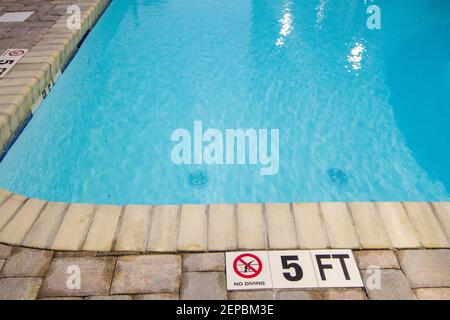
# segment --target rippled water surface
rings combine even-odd
[[[20,137],[0,165],[0,186],[16,192],[49,200],[119,204],[130,203],[202,203],[233,202],[450,200],[450,2],[446,0],[376,0],[382,11],[381,31],[366,28],[367,6],[363,0],[138,0],[134,1],[114,1],[87,39],[77,55]],[[171,160],[171,134],[174,129],[186,128],[192,131],[194,120],[202,121],[204,128],[255,128],[280,129],[280,166],[278,175],[261,176],[259,166],[245,165],[175,165]]]

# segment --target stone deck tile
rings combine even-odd
[[[226,204],[209,205],[208,242],[208,249],[211,251],[229,251],[237,249],[237,235],[236,222],[235,205]]]
[[[360,248],[360,243],[358,239],[353,221],[345,203],[321,203],[320,205],[331,245],[334,248]]]
[[[177,206],[155,206],[153,210],[152,222],[150,228],[147,250],[154,252],[175,252],[177,248],[177,238],[179,207]]]
[[[5,259],[0,259],[0,272],[2,272],[3,267],[6,261]]]
[[[417,233],[401,203],[383,202],[385,203],[375,203],[378,209],[387,233],[394,248],[417,248],[421,247],[421,243]]]
[[[4,259],[8,258],[12,250],[12,247],[7,245],[1,244],[0,245],[0,259]]]
[[[134,296],[134,300],[179,300],[179,294],[175,293],[173,294],[150,294],[136,295]]]
[[[325,226],[317,203],[292,203],[297,232],[297,236],[299,240],[300,247],[303,249],[325,249],[330,246]]]
[[[96,296],[86,297],[85,300],[133,300],[133,297],[129,295],[107,295],[105,296]]]
[[[336,289],[334,290],[326,290],[322,291],[322,295],[324,300],[368,300],[368,298],[366,292],[362,289]]]
[[[284,291],[279,291],[276,295],[276,299],[279,300],[323,300],[323,298],[322,291],[318,290],[282,290]]]
[[[46,297],[97,296],[108,295],[113,274],[116,258],[112,257],[81,257],[79,258],[57,258],[53,259],[50,269],[45,278],[39,293],[39,297]],[[77,275],[74,267],[78,267],[80,271],[81,281],[80,289],[68,287],[68,284],[73,284],[71,276],[73,277]]]
[[[369,277],[371,277],[375,274],[369,274],[367,270],[362,271],[362,276],[366,289],[367,294],[371,300],[411,300],[415,299],[415,296],[408,281],[404,275],[401,270],[386,269],[382,269],[380,272],[380,284],[381,284],[380,288],[375,288],[371,287],[368,283],[372,283]]]
[[[382,269],[401,269],[394,251],[390,250],[362,250],[360,251],[354,251],[355,258],[357,262],[359,269],[365,270],[372,266],[376,266]]]
[[[183,277],[181,289],[181,300],[227,300],[227,293],[225,275],[223,272],[186,272],[188,273],[183,273]]]
[[[436,217],[431,207],[428,203],[418,202],[413,203],[409,202],[404,204],[410,218],[414,226],[418,232],[420,238],[423,245],[428,248],[448,248],[449,246],[446,235],[441,227],[439,222]]]
[[[398,257],[403,270],[410,283],[413,288],[440,287],[450,287],[450,250],[441,249],[439,250],[402,250],[398,252]]]
[[[71,204],[68,209],[61,225],[51,246],[51,249],[56,250],[80,250],[84,241],[93,217],[95,205]]]
[[[0,300],[35,300],[38,295],[39,287],[41,286],[42,280],[41,278],[2,278],[0,281]]]
[[[279,249],[295,249],[299,248],[299,243],[297,237],[294,218],[291,209],[290,204],[265,204],[265,212],[267,224],[268,242],[269,248],[274,250]]]
[[[44,209],[29,231],[22,244],[25,246],[37,248],[49,248],[52,243],[61,224],[69,204],[54,202],[50,202]]]
[[[48,270],[53,256],[53,252],[51,251],[40,250],[23,248],[15,248],[12,253],[0,274],[3,277],[44,277]]]
[[[225,271],[225,253],[199,253],[197,254],[185,254],[183,257],[183,271],[188,272],[216,271]]]
[[[414,291],[417,298],[417,299],[422,300],[450,300],[450,288],[423,288],[419,289],[415,289]]]
[[[158,293],[177,293],[180,287],[181,273],[181,257],[176,255],[144,255],[142,256],[123,256],[118,258],[116,269],[111,288],[111,294],[135,294]]]
[[[120,226],[120,228],[115,245],[115,250],[120,251],[130,250],[144,252],[146,249],[146,244],[151,223],[151,218],[152,206],[138,206],[132,205],[125,207]]]
[[[186,252],[199,252],[206,251],[207,245],[207,241],[206,237],[207,233],[207,224],[208,226],[207,218],[206,205],[182,205],[178,238],[178,250]]]
[[[40,213],[46,205],[45,201],[34,199],[29,199],[18,211],[8,224],[7,223],[0,233],[0,242],[2,242],[16,245],[21,244],[22,241],[34,222],[38,217]]]
[[[276,292],[271,290],[260,290],[258,291],[230,291],[228,294],[228,299],[231,300],[274,300],[275,298]]]
[[[107,251],[111,250],[116,232],[118,228],[119,219],[122,213],[122,207],[118,206],[103,205],[101,206],[97,206],[94,215],[90,228],[83,246],[83,250],[88,251]]]
[[[257,249],[266,249],[267,245],[265,222],[261,204],[237,204],[237,219],[238,241],[238,248],[246,250]]]
[[[368,249],[388,248],[391,247],[390,241],[387,235],[381,218],[378,213],[374,204],[369,202],[361,202],[357,203],[349,203],[350,209],[359,239],[363,248]]]
[[[433,207],[440,222],[446,233],[448,239],[450,239],[450,202],[443,202],[435,203],[437,202],[433,203],[432,204],[432,208]]]

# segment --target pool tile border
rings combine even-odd
[[[373,249],[450,248],[450,203],[370,203],[296,203],[274,204],[230,204],[150,206],[130,205],[126,206],[67,204],[26,198],[0,189],[0,243],[35,248],[68,251],[135,252],[205,252],[243,250],[313,249],[334,248]],[[112,0],[81,0],[72,2],[82,9],[81,30],[71,30],[66,27],[67,14],[62,15],[47,32],[0,82],[0,159],[3,157],[72,59],[88,33]]]
[[[152,206],[130,205],[125,206],[80,204],[66,204],[32,199],[0,190],[0,243],[42,249],[69,251],[164,253],[189,252],[215,252],[239,250],[270,250],[348,248],[357,250],[382,249],[427,249],[450,248],[450,234],[445,226],[450,218],[450,203],[407,202],[403,203],[373,203],[369,202],[351,203],[297,203],[217,205],[162,205]],[[390,216],[389,220],[383,220],[382,216]]]

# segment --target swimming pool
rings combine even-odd
[[[55,201],[116,204],[141,203],[152,204],[323,201],[450,201],[450,57],[450,5],[447,0],[387,1],[343,1],[160,0],[133,1],[114,1],[86,40],[74,59],[14,145],[0,164],[0,187],[29,196]],[[183,128],[193,131],[194,121],[201,121],[204,127],[224,131],[230,128],[279,129],[279,169],[277,174],[264,176],[255,165],[175,165],[170,156],[175,143],[170,139],[174,129]],[[366,25],[367,7],[375,3],[382,9],[380,30],[369,30]]]

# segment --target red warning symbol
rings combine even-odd
[[[233,263],[233,268],[236,274],[241,277],[248,279],[257,277],[262,271],[263,267],[262,263],[259,257],[255,255],[249,253],[245,253],[236,257]]]
[[[13,50],[8,53],[8,55],[13,57],[20,56],[26,53],[24,52],[26,51],[22,50],[18,49],[20,50]]]

